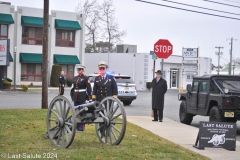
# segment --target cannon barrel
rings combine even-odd
[[[83,108],[87,107],[89,109],[99,109],[100,105],[98,104],[101,104],[97,101],[95,101],[88,103],[79,105],[77,108]]]

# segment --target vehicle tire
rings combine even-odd
[[[219,110],[217,106],[215,106],[210,110],[209,121],[212,122],[226,122],[226,120],[223,115],[222,115],[220,110]]]
[[[133,101],[123,101],[124,106],[130,105],[132,102]]]
[[[193,119],[193,116],[195,115],[188,113],[187,112],[187,104],[185,100],[183,101],[182,101],[181,105],[180,103],[179,114],[180,122],[186,124],[190,125]]]

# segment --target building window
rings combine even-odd
[[[193,75],[187,75],[187,80],[192,80],[193,79]]]
[[[23,26],[22,29],[22,44],[37,45],[42,45],[42,28],[38,27],[31,27]]]
[[[65,30],[56,29],[56,46],[67,47],[74,47],[75,45],[75,31]]]
[[[73,78],[74,76],[74,65],[61,65],[62,67],[62,71],[63,69],[66,78]]]
[[[7,39],[8,37],[8,25],[2,24],[0,24],[0,39]]]
[[[21,81],[42,81],[42,77],[41,72],[42,68],[41,64],[26,63],[22,63],[24,64],[21,64]]]

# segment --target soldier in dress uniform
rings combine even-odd
[[[85,66],[81,65],[77,65],[79,66],[76,66],[78,74],[79,75],[74,77],[71,92],[71,97],[74,102],[74,106],[79,106],[77,105],[85,104],[86,100],[90,100],[91,98],[91,87],[90,82],[87,76],[85,75],[84,74],[84,70]]]
[[[79,106],[77,105],[85,104],[86,100],[90,100],[91,98],[91,93],[92,91],[89,79],[88,78],[85,74],[84,76],[84,70],[85,66],[81,65],[77,65],[79,66],[76,66],[78,74],[78,76],[75,76],[73,81],[72,88],[70,93],[71,97],[74,102],[74,106]],[[85,124],[81,124],[83,125],[78,125],[77,128],[78,131],[84,131],[85,127]]]
[[[63,95],[64,93],[64,88],[66,84],[66,79],[64,75],[64,71],[61,71],[59,78],[59,94],[57,95]]]
[[[103,99],[108,96],[113,96],[117,98],[118,92],[117,86],[115,78],[111,75],[106,74],[107,72],[108,66],[106,62],[102,61],[98,64],[99,71],[100,73],[100,75],[95,78],[93,90],[93,94],[92,96],[93,100],[95,99],[100,102]]]

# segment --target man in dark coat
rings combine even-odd
[[[63,95],[64,93],[64,88],[66,84],[66,79],[64,75],[64,71],[61,71],[59,78],[59,94],[57,95]]]
[[[156,79],[155,77],[152,81],[152,105],[154,120],[151,121],[157,121],[162,122],[163,117],[164,101],[164,96],[167,90],[167,84],[166,80],[162,78],[162,73],[159,69],[156,73]]]
[[[106,62],[102,61],[98,64],[100,75],[95,78],[93,90],[93,94],[92,96],[93,100],[95,99],[100,102],[103,99],[108,96],[113,96],[117,98],[118,92],[118,90],[115,78],[111,75],[106,74],[108,66]]]

